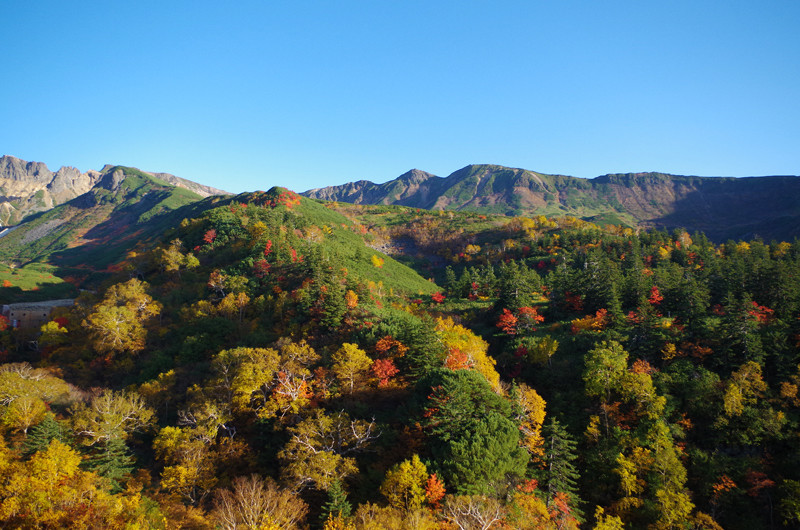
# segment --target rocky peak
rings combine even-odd
[[[84,173],[74,167],[64,166],[54,173],[44,163],[38,162],[28,162],[6,154],[0,158],[0,226],[16,224],[30,214],[47,210],[90,191],[93,187],[99,184],[104,188],[113,191],[117,190],[125,177],[125,169],[120,166],[105,165],[101,171],[90,170]],[[187,189],[204,197],[209,195],[228,194],[223,191],[164,173],[146,173],[166,182],[170,185]]]
[[[416,169],[412,169],[398,177],[397,181],[398,180],[405,182],[409,184],[419,184],[424,182],[433,178],[439,178],[435,175],[421,170]]]
[[[0,158],[0,179],[5,179],[17,181],[29,181],[45,183],[49,183],[52,178],[53,174],[44,163],[38,162],[28,162],[9,155],[5,155]]]
[[[106,165],[104,169],[108,168],[108,170],[102,172],[102,176],[100,181],[99,186],[110,191],[115,191],[119,189],[120,185],[125,179],[125,173],[121,168],[117,168],[113,171],[109,171],[114,167]]]

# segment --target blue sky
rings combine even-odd
[[[165,172],[235,192],[285,186],[297,191],[363,179],[384,182],[414,167],[444,176],[470,163],[491,163],[589,178],[612,172],[654,171],[709,176],[800,174],[800,2],[796,0],[752,1],[483,1],[157,2],[9,2],[0,3],[2,65],[0,152],[58,167],[69,164],[84,171],[112,163]]]

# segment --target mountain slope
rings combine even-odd
[[[47,211],[30,217],[14,229],[3,236],[0,248],[0,260],[17,262],[48,261],[61,266],[85,265],[97,269],[119,260],[126,250],[138,242],[146,242],[177,222],[172,213],[181,207],[198,201],[203,198],[188,190],[170,185],[134,168],[110,167],[105,173],[101,173],[97,184],[87,192]]]
[[[359,204],[380,204],[417,205],[420,201],[424,201],[437,190],[442,179],[432,174],[414,169],[393,180],[383,184],[377,184],[364,180],[337,186],[332,186],[310,190],[302,194],[307,197],[332,201],[338,201]]]
[[[800,177],[773,177],[726,178],[677,176],[659,173],[609,174],[591,180],[493,165],[469,165],[443,178],[415,170],[386,183],[376,184],[366,181],[308,191],[303,194],[308,197],[361,204],[396,204],[429,209],[462,210],[511,215],[570,215],[602,223],[624,224],[637,227],[682,228],[704,231],[714,240],[756,237],[790,239],[800,234]],[[412,182],[411,173],[419,176]]]
[[[28,162],[6,154],[0,158],[0,226],[15,225],[27,216],[53,208],[89,191],[109,172],[113,173],[117,166],[106,165],[101,171],[90,170],[84,173],[73,167],[63,167],[55,172],[50,171],[46,165],[40,162]],[[170,185],[187,189],[202,197],[213,195],[228,194],[226,192],[165,173],[145,173]]]

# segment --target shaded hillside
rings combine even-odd
[[[461,210],[510,215],[571,215],[602,224],[607,223],[641,227],[678,228],[703,231],[711,238],[718,241],[733,238],[790,239],[800,234],[800,177],[721,178],[676,176],[658,173],[617,174],[601,176],[590,180],[492,165],[469,165],[443,179],[415,170],[382,185],[365,181],[308,191],[303,195],[321,199],[362,204],[396,204],[428,209]]]
[[[73,167],[63,167],[54,173],[42,162],[28,162],[8,155],[0,157],[0,226],[14,225],[29,215],[48,210],[87,192],[100,182],[107,173],[112,173],[121,166],[106,165],[101,171],[90,170],[84,173]],[[166,173],[149,173],[141,172],[156,178],[166,184],[189,190],[202,197],[228,193],[218,189],[200,184]]]
[[[134,168],[112,167],[102,174],[96,186],[89,191],[63,204],[29,219],[2,237],[0,260],[24,263],[35,261],[49,262],[61,266],[82,266],[94,269],[101,269],[114,262],[119,261],[126,251],[136,243],[144,243],[180,220],[170,214],[179,208],[200,200],[200,196],[188,190],[172,186]]]

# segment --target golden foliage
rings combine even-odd
[[[435,329],[438,337],[450,351],[457,350],[468,358],[470,367],[485,377],[494,391],[500,393],[500,375],[495,369],[496,361],[487,354],[488,348],[488,343],[467,328],[455,323],[452,318],[446,318],[437,318]]]

